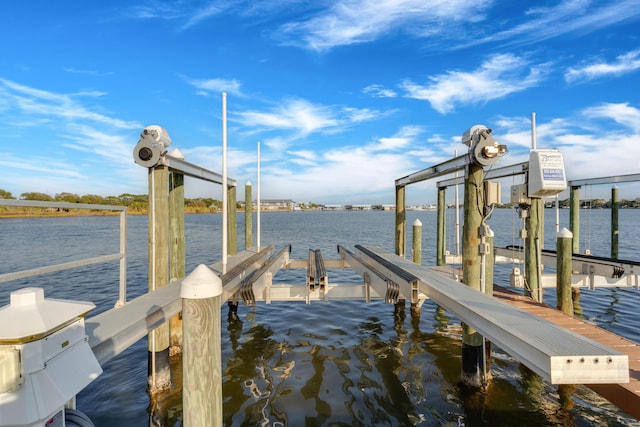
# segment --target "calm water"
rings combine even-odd
[[[557,388],[540,381],[494,345],[492,364],[493,382],[486,392],[469,395],[459,388],[461,334],[459,321],[427,300],[418,319],[395,311],[391,304],[355,302],[281,303],[251,307],[240,305],[238,322],[223,322],[222,334],[224,414],[225,426],[459,426],[640,425],[584,387],[576,388],[571,409],[559,408]],[[78,408],[90,416],[97,426],[181,426],[181,367],[177,362],[173,373],[175,390],[152,404],[146,392],[147,343],[145,338],[103,367],[105,372],[78,396]],[[83,218],[0,219],[0,241],[4,250],[1,273],[118,252],[118,217],[87,217]],[[277,250],[292,243],[292,257],[305,259],[309,248],[321,248],[325,259],[336,257],[336,245],[375,244],[393,252],[394,212],[357,212],[262,213],[262,244],[275,244]],[[9,292],[25,286],[43,286],[47,297],[93,301],[97,306],[95,313],[110,309],[117,298],[119,263],[115,262],[1,284],[0,305],[8,304]],[[581,301],[585,316],[593,322],[636,341],[640,341],[640,322],[636,315],[640,292],[623,289],[583,290]],[[200,263],[211,263],[220,259],[220,215],[190,215],[186,217],[187,249],[187,272]],[[147,287],[147,217],[128,217],[128,299],[144,293]],[[609,256],[609,210],[582,211],[581,249],[589,248],[595,255]],[[640,210],[620,211],[620,258],[638,260]],[[408,250],[411,242],[411,225],[417,217],[423,222],[423,265],[435,264],[436,212],[408,212]],[[520,244],[513,236],[520,224],[512,210],[496,210],[490,222],[496,232],[496,245]],[[555,212],[547,209],[545,246],[553,249],[555,237]],[[329,280],[335,283],[359,282],[361,278],[349,271],[329,270]],[[304,283],[305,271],[289,271],[276,274],[275,282]],[[497,267],[496,282],[506,284],[512,265]],[[568,227],[568,210],[562,210],[561,226]],[[453,227],[448,227],[449,250],[453,252]],[[447,222],[454,224],[454,213],[448,212]],[[242,248],[245,237],[239,232],[238,244]],[[547,302],[554,304],[552,292],[547,292]]]

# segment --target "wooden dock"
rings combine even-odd
[[[629,366],[629,382],[618,384],[588,384],[587,386],[630,415],[640,420],[640,345],[632,341],[622,337],[581,319],[565,315],[560,311],[514,292],[506,288],[494,285],[494,297],[531,314],[545,319],[561,327],[591,339],[627,355]]]

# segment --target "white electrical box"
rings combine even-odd
[[[517,184],[511,186],[510,199],[511,204],[530,204],[530,200],[528,196],[528,190],[526,184]]]
[[[500,189],[500,183],[491,181],[484,181],[485,206],[490,206],[496,204],[501,204]]]
[[[0,308],[0,404],[0,426],[49,427],[64,427],[64,406],[101,373],[102,369],[89,345],[84,326],[84,317],[95,305],[87,302],[67,301],[44,298],[43,288],[25,288],[11,293],[10,305]]]
[[[562,154],[557,150],[531,150],[530,155],[528,177],[528,196],[540,198],[554,196],[566,189],[567,185],[566,181],[564,163]]]

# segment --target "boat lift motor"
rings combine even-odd
[[[65,407],[74,413],[75,395],[103,372],[89,344],[85,331],[84,316],[96,306],[92,303],[44,298],[44,289],[31,287],[18,290],[10,293],[10,304],[0,308],[0,427],[66,427],[74,424],[65,421]]]

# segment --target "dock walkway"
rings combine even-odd
[[[561,327],[591,339],[627,355],[629,366],[629,382],[618,384],[588,384],[587,386],[629,414],[640,419],[640,345],[581,319],[565,315],[560,311],[546,305],[539,303],[503,287],[494,285],[494,297],[524,311],[547,320]]]

